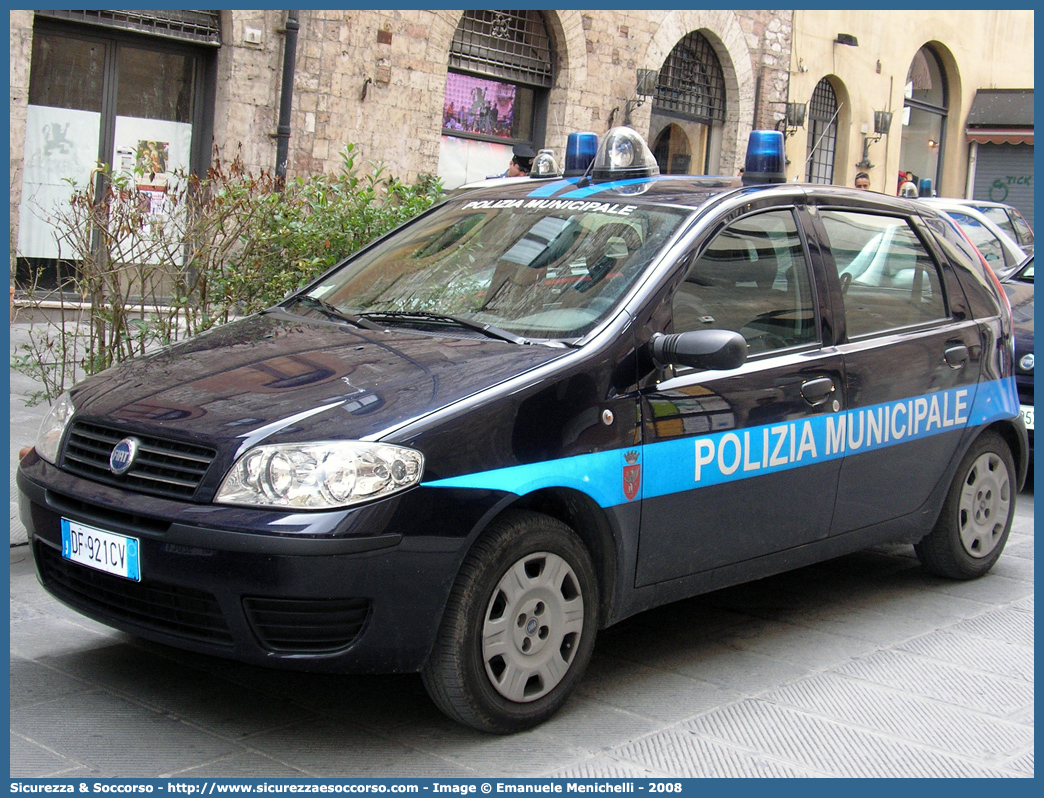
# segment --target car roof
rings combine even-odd
[[[453,201],[520,199],[537,200],[585,200],[615,203],[628,202],[679,207],[696,210],[711,200],[732,195],[810,195],[821,201],[836,202],[841,205],[853,205],[920,213],[926,209],[917,201],[847,187],[802,183],[754,184],[745,186],[740,177],[726,176],[660,175],[656,176],[587,184],[579,188],[579,177],[543,179],[523,178],[484,181],[463,186],[450,193],[447,199]]]

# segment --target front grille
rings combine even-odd
[[[109,468],[109,459],[115,445],[128,436],[128,432],[78,420],[73,425],[66,442],[62,466],[69,472],[100,482],[143,493],[178,499],[191,499],[217,453],[214,449],[147,435],[133,435],[140,443],[134,463],[127,473],[120,475],[113,474]]]
[[[47,589],[71,605],[82,609],[95,617],[106,616],[181,637],[221,645],[232,645],[232,638],[215,597],[203,591],[152,581],[134,582],[67,561],[53,547],[37,542],[36,553],[42,581]]]
[[[273,652],[284,653],[331,653],[348,647],[359,636],[368,615],[370,604],[366,599],[314,599],[244,598],[243,605],[249,622],[262,645]]]

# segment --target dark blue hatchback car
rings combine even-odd
[[[452,198],[365,249],[274,308],[93,376],[58,400],[18,473],[22,513],[43,587],[66,604],[106,624],[173,646],[262,665],[339,672],[420,672],[433,700],[450,716],[479,729],[507,733],[540,723],[563,705],[591,658],[597,630],[656,605],[892,541],[908,541],[931,572],[962,580],[986,573],[1004,549],[1027,463],[1027,440],[1016,393],[1012,323],[1000,284],[958,232],[925,205],[861,191],[783,182],[780,134],[761,136],[744,178],[658,176],[649,149],[632,129],[608,132],[586,174],[483,188]]]

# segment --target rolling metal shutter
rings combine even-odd
[[[974,199],[1001,202],[1014,206],[1020,211],[1033,227],[1034,196],[1033,179],[1034,171],[1033,146],[1022,144],[979,144],[974,185]]]

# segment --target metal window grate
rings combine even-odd
[[[548,88],[554,83],[550,39],[542,15],[536,10],[507,11],[467,10],[457,28],[451,47],[449,63],[450,68],[480,73],[514,82]]]
[[[806,158],[808,165],[806,181],[819,184],[831,184],[833,179],[836,145],[837,127],[835,117],[838,107],[836,95],[829,81],[825,77],[817,84],[809,104],[809,128]]]
[[[35,10],[37,16],[103,26],[173,39],[218,46],[222,43],[219,11],[189,10]]]
[[[724,121],[726,112],[726,91],[723,71],[720,62],[709,41],[700,33],[693,31],[686,35],[672,50],[660,71],[654,101],[654,109],[685,116],[706,123]]]

